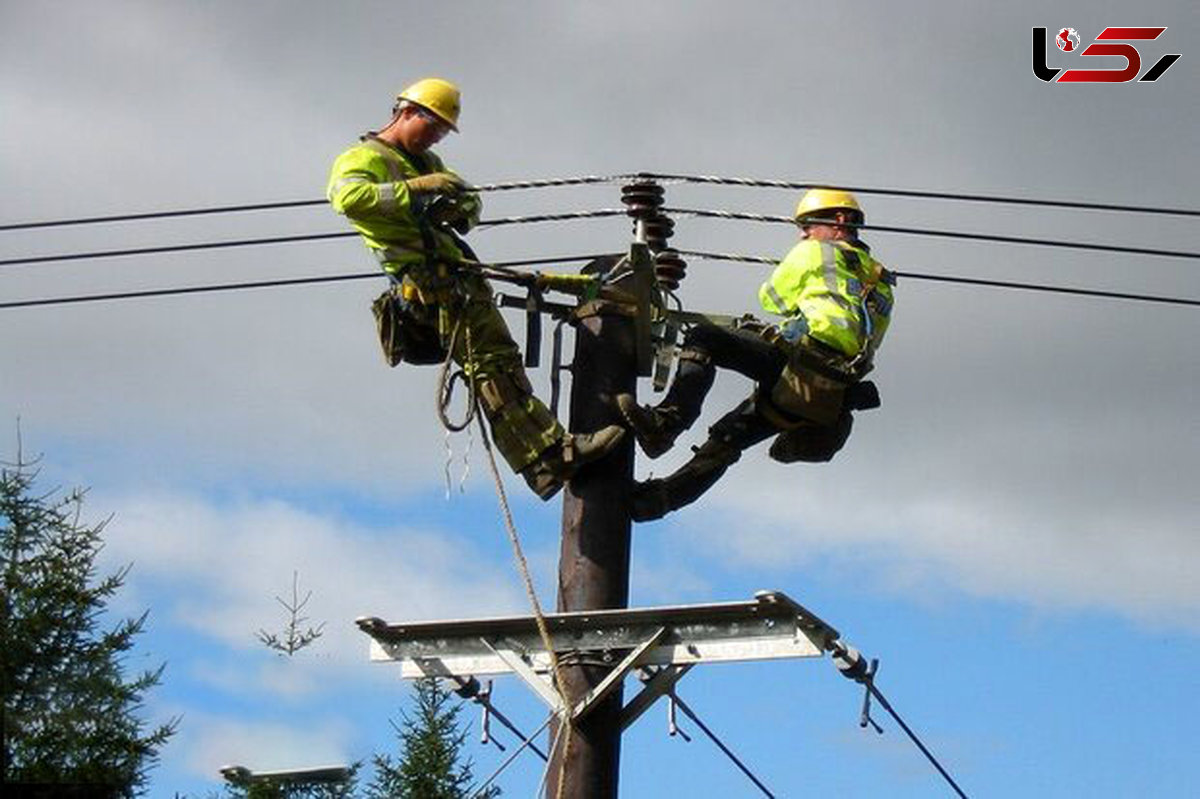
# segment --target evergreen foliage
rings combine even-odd
[[[0,467],[0,571],[3,575],[3,595],[0,610],[0,677],[2,728],[0,747],[0,781],[10,783],[74,786],[77,796],[132,796],[142,791],[160,750],[176,730],[178,719],[148,731],[140,717],[145,693],[160,683],[164,665],[126,679],[123,663],[145,625],[148,611],[137,618],[120,620],[110,629],[102,629],[106,606],[122,586],[130,567],[98,578],[95,560],[102,546],[101,535],[106,522],[89,526],[79,521],[84,491],[33,493],[37,472],[18,456],[18,462]]]
[[[413,714],[402,713],[402,727],[394,724],[400,744],[400,758],[396,760],[386,754],[374,755],[375,776],[367,791],[369,799],[464,799],[469,796],[473,780],[472,765],[469,759],[460,763],[461,750],[468,732],[457,720],[463,706],[455,703],[452,694],[435,677],[415,681],[416,707]],[[483,797],[494,797],[501,793],[497,787],[483,793]]]

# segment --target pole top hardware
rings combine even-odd
[[[751,601],[546,614],[545,619],[557,652],[584,650],[616,652],[636,649],[664,629],[639,660],[638,666],[690,664],[799,657],[821,657],[840,636],[835,629],[780,591],[761,591]],[[390,623],[376,617],[359,618],[356,625],[371,637],[371,660],[401,662],[403,677],[480,675],[514,673],[513,656],[537,673],[550,669],[549,656],[543,649],[533,616]]]

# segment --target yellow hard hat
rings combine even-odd
[[[398,94],[397,102],[406,100],[431,111],[456,131],[460,112],[461,100],[460,90],[454,83],[440,78],[425,78],[413,83]]]
[[[805,217],[821,212],[839,209],[852,210],[862,215],[862,210],[857,200],[852,193],[842,190],[823,188],[812,188],[807,191],[798,203],[794,216],[795,220],[799,222]]]

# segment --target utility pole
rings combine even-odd
[[[630,435],[617,449],[570,482],[564,493],[557,607],[559,611],[628,608],[631,534],[628,500],[633,475],[634,441]],[[597,302],[576,326],[570,413],[572,430],[591,431],[616,421],[614,408],[603,397],[636,390],[634,319],[609,303]],[[546,797],[559,796],[558,781],[561,772],[563,797],[617,797],[623,691],[618,687],[599,705],[573,726],[565,766],[561,762],[565,742],[559,741],[549,766]],[[584,653],[561,660],[566,703],[575,703],[606,676],[615,663],[606,663],[598,654]]]
[[[653,180],[636,180],[622,188],[622,198],[635,225],[635,239],[627,265],[633,272],[626,278],[637,300],[636,309],[599,299],[585,304],[577,313],[570,407],[571,430],[592,431],[620,420],[611,399],[620,393],[635,393],[638,375],[650,376],[654,363],[650,344],[650,297],[657,284],[674,289],[683,274],[683,263],[673,251],[664,251],[674,223],[662,214],[664,189]],[[629,502],[632,491],[635,441],[630,434],[619,448],[571,481],[564,492],[557,609],[561,612],[628,608],[631,543]],[[573,724],[569,748],[560,743],[550,761],[546,797],[559,796],[558,779],[562,776],[561,796],[613,799],[618,795],[623,690],[619,685],[601,703]],[[605,678],[620,659],[615,653],[583,652],[562,658],[565,700],[570,707]]]

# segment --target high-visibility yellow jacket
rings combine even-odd
[[[759,300],[765,310],[797,320],[808,335],[852,358],[863,353],[869,357],[879,347],[889,323],[894,299],[892,288],[894,278],[861,242],[825,241],[804,239],[791,250],[759,290]]]
[[[430,151],[417,156],[394,147],[368,134],[356,145],[342,153],[333,163],[326,195],[336,211],[347,216],[387,272],[398,275],[411,265],[440,261],[455,262],[464,258],[453,238],[426,219],[426,201],[410,193],[404,181],[419,175],[447,170],[439,157]],[[471,193],[458,201],[470,207],[473,221],[477,221],[481,204],[477,194]]]

